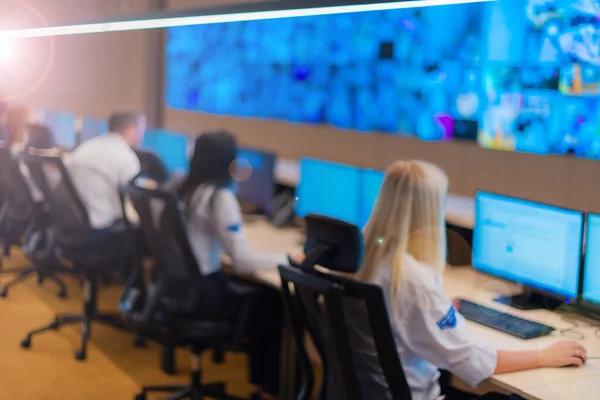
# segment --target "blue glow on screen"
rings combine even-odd
[[[415,134],[425,140],[446,140],[452,137],[452,118],[477,118],[481,53],[481,23],[483,7],[480,3],[457,6],[445,6],[378,12],[370,12],[170,28],[167,49],[167,103],[174,108],[241,117],[272,118],[294,122],[326,124],[362,131],[378,131]]]
[[[59,147],[70,150],[75,148],[77,144],[77,135],[75,125],[76,118],[75,114],[69,112],[49,110],[44,110],[42,124],[46,125],[51,131],[53,135],[55,144]]]
[[[360,203],[359,196],[361,185],[361,170],[355,167],[319,160],[305,158],[300,161],[300,181],[296,193],[296,215],[303,217],[310,213],[324,215],[358,225],[360,218]]]
[[[385,175],[383,171],[369,170],[367,169],[362,171],[361,209],[361,217],[359,226],[364,227],[370,216],[379,194]]]
[[[104,134],[108,132],[108,124],[107,120],[89,117],[82,117],[82,129],[81,133],[82,137],[82,141],[86,141],[92,139],[96,137]]]
[[[167,48],[167,102],[170,107],[223,115],[286,120],[290,122],[324,124],[366,132],[379,131],[397,135],[412,135],[426,141],[444,141],[453,139],[455,123],[475,122],[481,147],[539,154],[575,154],[580,157],[600,159],[600,21],[600,0],[502,0],[495,2],[371,12],[171,28]]]
[[[571,298],[577,298],[579,280],[579,270],[581,255],[583,216],[581,212],[563,209],[490,193],[479,192],[476,196],[475,226],[473,240],[473,267],[483,272],[548,292]]]
[[[600,305],[600,215],[594,214],[588,214],[586,242],[585,263],[585,275],[583,285],[583,299]]]
[[[188,173],[189,169],[188,148],[189,140],[187,136],[180,134],[160,129],[146,131],[142,147],[153,151],[160,157],[170,174]]]

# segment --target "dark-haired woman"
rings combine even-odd
[[[261,269],[272,269],[278,265],[287,264],[287,256],[283,254],[262,254],[253,252],[245,236],[240,206],[233,188],[233,177],[237,148],[236,141],[232,133],[221,131],[201,135],[196,140],[188,177],[179,189],[179,193],[186,206],[190,241],[202,273],[205,277],[210,294],[199,312],[205,318],[228,319],[235,315],[237,306],[233,297],[228,292],[228,283],[230,279],[221,270],[222,255],[226,254],[232,259],[234,268],[238,274],[251,274]],[[276,397],[278,392],[279,353],[282,323],[282,302],[279,292],[266,286],[258,286],[259,294],[251,320],[251,326],[247,334],[250,359],[250,381],[258,387],[255,399],[267,399]]]

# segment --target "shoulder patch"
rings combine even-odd
[[[456,312],[455,307],[451,306],[447,313],[437,322],[438,327],[442,330],[455,328],[457,324]]]
[[[237,224],[228,225],[226,229],[231,232],[236,232],[240,231],[241,225],[241,223],[237,223]]]

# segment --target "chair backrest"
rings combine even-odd
[[[193,313],[197,307],[201,289],[199,283],[202,278],[199,267],[190,245],[182,213],[177,198],[173,193],[157,188],[158,184],[151,189],[133,184],[119,188],[122,198],[127,198],[131,201],[139,216],[140,223],[146,237],[149,249],[156,262],[156,272],[152,289],[148,296],[149,300],[138,318],[142,322],[148,323],[159,307],[166,312],[173,314],[182,314]]]
[[[12,219],[24,221],[28,220],[33,217],[35,210],[35,204],[29,187],[24,176],[20,170],[19,161],[11,152],[9,148],[5,147],[3,142],[0,141],[0,190],[2,191],[5,203],[7,207],[8,216]]]
[[[33,148],[29,148],[24,155],[25,161],[35,182],[44,194],[52,222],[57,231],[57,242],[64,246],[75,247],[87,246],[91,229],[88,214],[79,194],[72,181],[68,171],[56,150],[45,150]]]
[[[319,399],[367,400],[372,398],[393,399],[411,399],[411,394],[396,347],[383,290],[378,286],[354,281],[341,276],[322,272],[313,268],[317,265],[338,272],[357,272],[362,260],[362,241],[362,237],[357,227],[322,216],[308,215],[307,222],[306,260],[302,264],[291,267],[280,267],[284,296],[300,354],[300,358],[307,378],[297,399],[310,399],[313,383],[312,371],[304,343],[305,332],[310,335],[323,362],[324,377],[320,392]]]
[[[147,150],[137,149],[137,147],[134,151],[138,157],[140,163],[141,169],[140,176],[151,179],[159,183],[163,183],[169,178],[169,174],[164,164],[160,158],[156,153]]]

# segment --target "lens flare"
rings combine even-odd
[[[232,176],[233,180],[239,183],[247,181],[252,176],[253,170],[251,163],[247,159],[241,158],[237,158],[230,167],[230,175]]]
[[[16,46],[14,40],[6,39],[0,39],[0,64],[8,64],[12,62],[15,58],[16,52]]]

